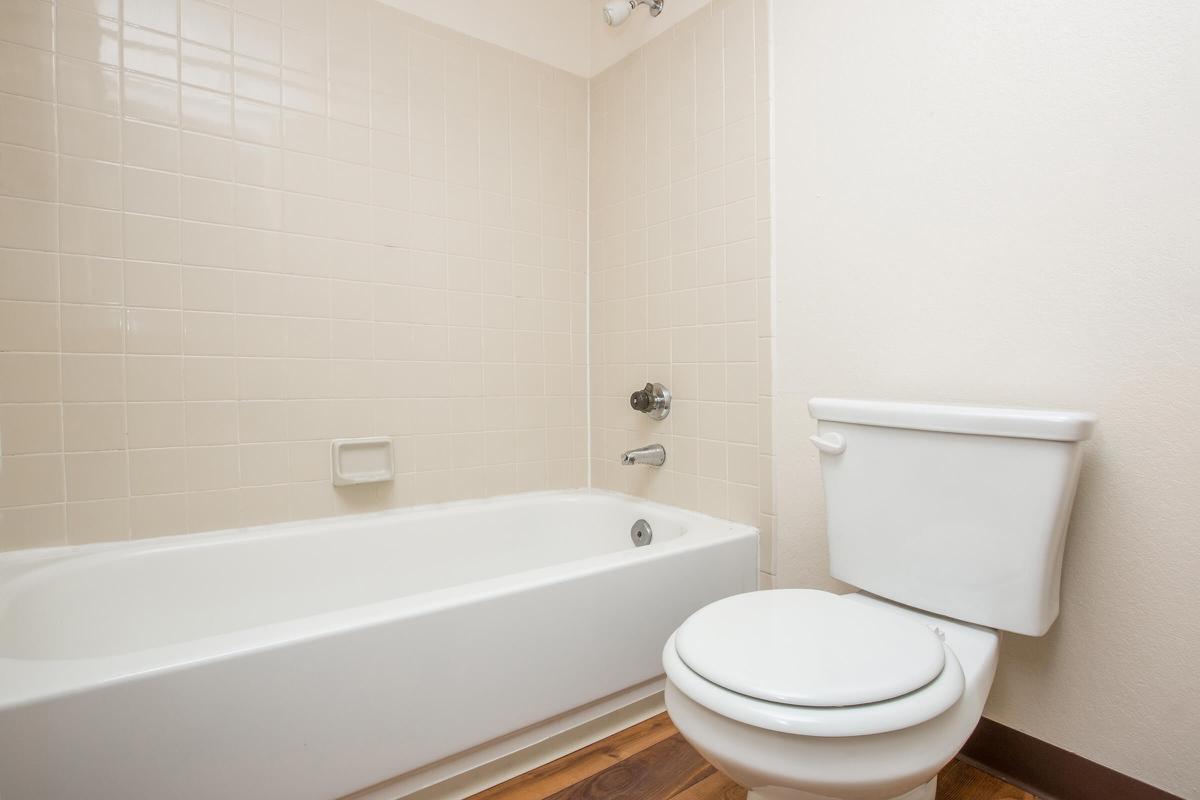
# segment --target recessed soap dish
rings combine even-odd
[[[342,486],[391,481],[394,477],[394,465],[391,439],[387,437],[367,437],[363,438],[341,439],[333,440],[331,450],[332,483],[336,486]]]

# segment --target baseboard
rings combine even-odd
[[[1102,798],[1125,800],[1182,800],[1174,795],[1046,742],[988,719],[983,718],[960,753],[959,758],[1035,795],[1043,800],[1095,800]]]

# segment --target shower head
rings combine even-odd
[[[649,7],[649,13],[656,18],[662,11],[664,0],[613,0],[603,5],[602,14],[604,22],[611,27],[615,27],[621,25],[638,5],[645,5]]]

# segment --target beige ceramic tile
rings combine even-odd
[[[133,538],[143,538],[187,533],[187,509],[186,494],[164,494],[145,496],[135,496],[130,499],[130,533]]]
[[[0,40],[0,62],[5,66],[0,72],[0,91],[32,98],[52,100],[54,91],[52,59],[50,54],[43,50]]]
[[[122,125],[122,136],[125,164],[168,171],[179,170],[179,132],[174,129],[146,123],[135,120],[125,120]]]
[[[133,449],[129,451],[130,469],[130,488],[136,502],[141,496],[182,492],[186,490],[187,451],[182,448],[163,448],[146,450]],[[180,519],[175,531],[181,531],[185,526],[184,520]],[[134,533],[140,536],[150,535],[143,529]],[[164,525],[168,530],[173,528],[169,525]],[[139,505],[135,503],[134,510],[138,509]]]
[[[131,402],[126,406],[128,446],[132,449],[179,447],[187,443],[185,404],[178,402]]]
[[[124,359],[121,355],[101,354],[64,354],[61,359],[62,400],[69,402],[124,402]]]
[[[756,280],[755,243],[770,219],[769,194],[757,188],[765,173],[756,169],[758,150],[754,117],[767,106],[755,102],[756,80],[754,11],[730,15],[709,6],[591,81],[591,303],[593,480],[595,485],[645,495],[766,528],[772,514],[771,470],[761,468],[761,419],[770,413],[769,331],[770,282]],[[656,424],[628,409],[628,394],[646,381],[663,381],[676,393],[671,418]],[[655,441],[666,444],[669,462],[660,470],[622,468],[615,461],[622,450]],[[769,552],[770,532],[763,532],[764,552]],[[648,139],[650,129],[663,135]],[[774,568],[764,557],[763,570]]]
[[[125,405],[120,403],[69,403],[62,406],[62,423],[63,447],[68,452],[82,452],[108,450],[123,450],[125,446]]]
[[[58,219],[55,206],[50,203],[0,196],[0,246],[41,251],[55,251],[58,246]]]
[[[61,356],[57,353],[0,353],[0,403],[25,403],[58,402],[62,397],[60,376]]]
[[[0,476],[0,548],[151,536],[501,493],[586,485],[587,83],[375,4],[361,3],[330,16],[322,0],[60,1],[52,19],[43,0],[14,0],[0,12],[0,334],[0,424],[5,425],[6,468]],[[338,490],[328,484],[331,437],[396,434],[400,477],[392,487]],[[744,317],[748,295],[730,299]]]
[[[0,37],[8,41],[46,50],[52,48],[53,14],[53,6],[45,0],[8,0],[0,9]]]
[[[80,502],[67,502],[66,507],[67,542],[73,545],[122,540],[130,538],[129,497],[118,497],[109,499]]]
[[[0,194],[37,200],[52,201],[57,198],[57,163],[53,154],[45,151],[22,146],[0,144]]]
[[[0,550],[16,549],[62,545],[66,544],[65,505],[56,504],[14,508],[0,508]]]
[[[122,303],[125,291],[122,270],[122,263],[119,259],[80,255],[63,254],[58,257],[61,288],[61,300],[65,303],[118,306]]]
[[[57,254],[26,251],[0,249],[0,300],[16,300],[53,302],[59,298],[59,283],[57,271],[58,258]]]
[[[0,430],[3,434],[4,456],[53,453],[62,450],[62,408],[57,404],[46,403],[28,404],[14,404],[0,404]]]
[[[123,0],[123,18],[125,22],[165,32],[172,32],[177,30],[178,22],[178,3],[164,3],[159,0]]]
[[[113,306],[64,304],[60,307],[61,343],[63,352],[80,353],[111,353],[118,354],[124,352],[124,309]]]
[[[56,52],[70,57],[116,66],[120,63],[119,55],[120,45],[119,27],[116,20],[75,9],[59,8],[55,25],[56,35]]]
[[[66,495],[67,501],[92,500],[125,497],[129,495],[128,472],[128,457],[125,451],[74,453],[68,453],[65,457]]]
[[[59,310],[57,304],[13,301],[0,301],[0,352],[57,352],[60,340]]]

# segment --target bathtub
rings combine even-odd
[[[553,720],[574,721],[660,690],[662,643],[691,612],[712,600],[756,588],[757,549],[755,529],[614,494],[581,491],[535,494],[207,534],[0,555],[0,799],[141,798],[334,798],[380,786],[375,796],[398,796],[508,751],[502,745]],[[629,528],[640,517],[654,528],[650,546],[634,547]]]

